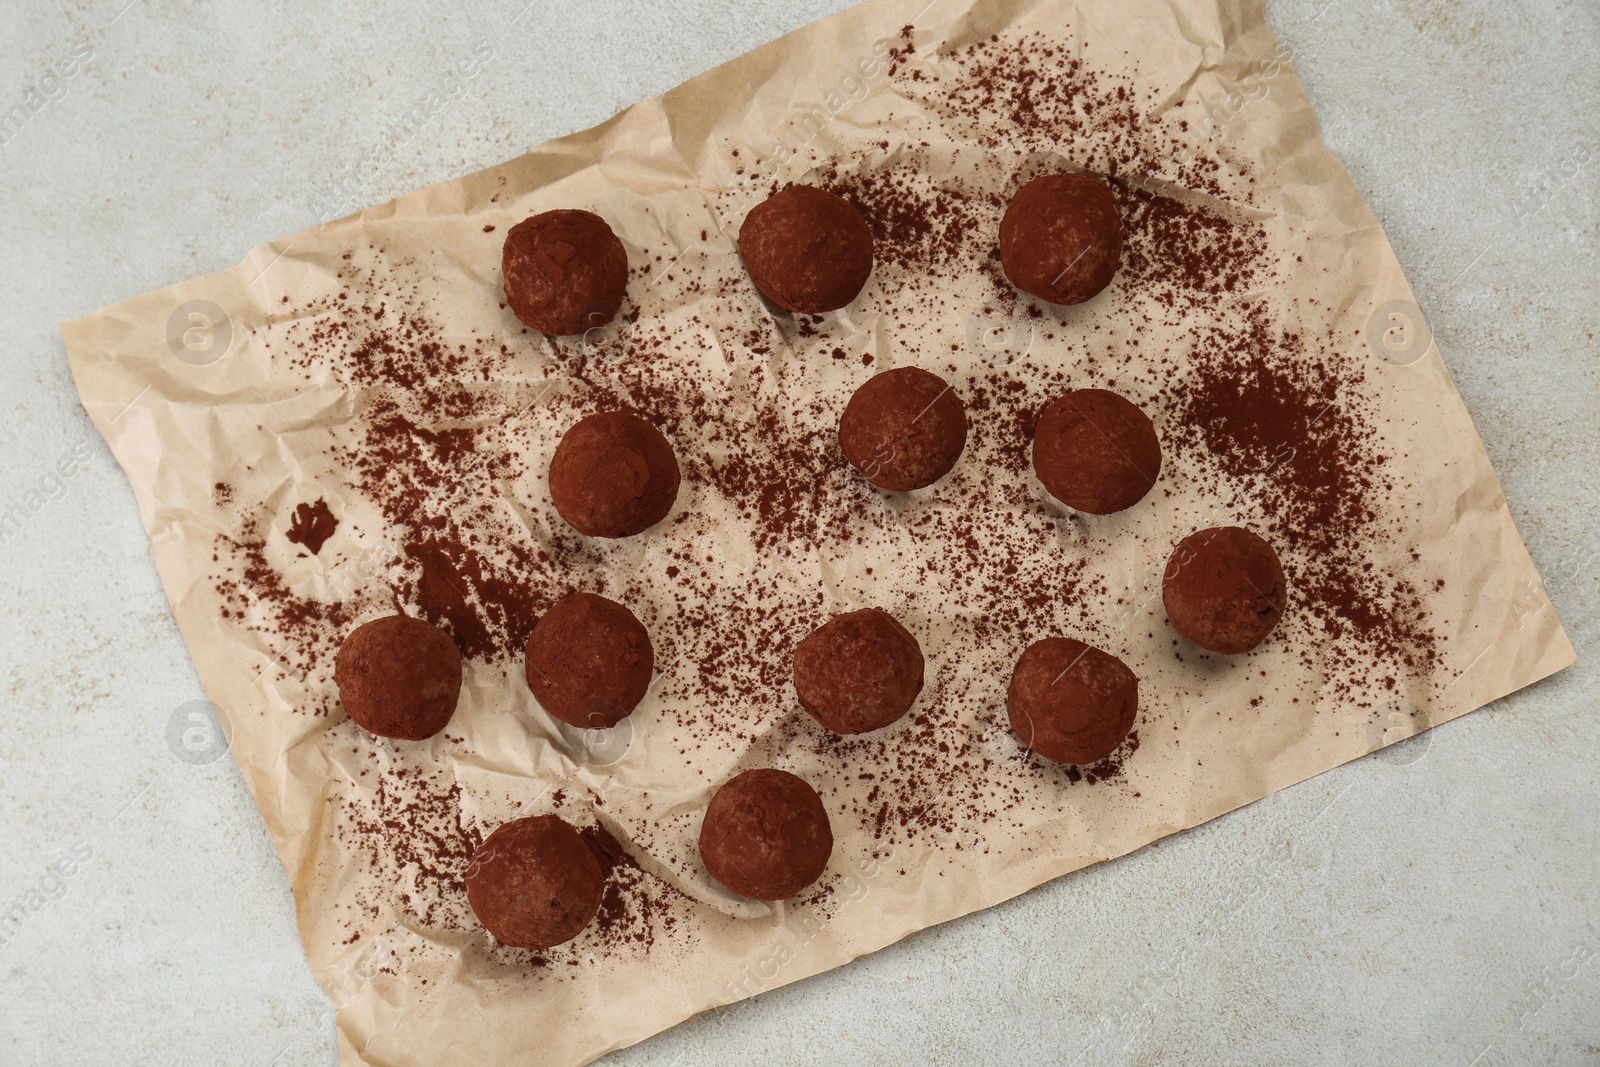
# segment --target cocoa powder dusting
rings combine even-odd
[[[487,279],[478,298],[435,280],[454,265],[393,259],[377,237],[346,252],[336,286],[291,297],[256,339],[341,417],[288,432],[266,411],[262,425],[364,506],[344,508],[337,540],[324,502],[298,507],[288,536],[316,556],[296,558],[263,531],[282,521],[249,496],[263,486],[217,486],[215,503],[235,524],[215,542],[222,619],[253,631],[272,660],[266,676],[300,686],[296,715],[322,716],[341,757],[325,798],[341,846],[364,857],[385,888],[339,898],[351,929],[387,922],[393,908],[428,930],[479,933],[459,881],[475,846],[496,824],[478,812],[521,812],[533,792],[500,795],[454,765],[475,760],[460,713],[433,748],[395,749],[357,731],[339,714],[331,682],[332,654],[354,624],[399,609],[440,626],[459,644],[472,686],[503,695],[473,716],[506,716],[547,767],[579,768],[521,682],[523,643],[543,610],[573,589],[626,603],[651,634],[660,676],[631,722],[637,750],[672,763],[673,781],[631,793],[626,814],[569,781],[552,802],[583,829],[609,873],[599,920],[571,944],[539,955],[488,945],[490,959],[548,976],[575,970],[584,958],[685,946],[709,909],[673,885],[706,880],[693,849],[699,809],[677,801],[752,765],[791,768],[818,788],[834,822],[837,864],[795,906],[833,914],[835,868],[910,844],[968,864],[1029,823],[1071,811],[1089,789],[1139,796],[1141,760],[1174,747],[1184,703],[1145,683],[1133,736],[1100,765],[1064,768],[1029,754],[1008,730],[1003,700],[1011,664],[1033,639],[1062,632],[1124,656],[1143,678],[1180,676],[1193,661],[1149,599],[1173,542],[1149,513],[1183,492],[1209,501],[1218,518],[1252,525],[1276,545],[1289,575],[1291,605],[1275,635],[1339,702],[1362,704],[1407,677],[1431,679],[1443,653],[1409,557],[1377,401],[1328,308],[1290,306],[1281,295],[1284,270],[1305,271],[1251,199],[1255,178],[1212,153],[1186,117],[1134,74],[1090,70],[1063,40],[999,37],[930,57],[906,31],[892,49],[886,75],[895,92],[940,116],[948,138],[835,126],[788,175],[768,172],[730,145],[726,169],[743,183],[713,193],[715,220],[733,223],[782,179],[819,183],[858,205],[872,226],[878,257],[865,291],[845,314],[773,314],[756,296],[731,246],[706,224],[698,244],[630,246],[629,306],[615,323],[582,341],[546,338],[519,325]],[[1119,274],[1087,310],[1065,314],[1015,292],[999,271],[995,235],[1010,194],[1049,169],[1088,169],[1113,180],[1127,240]],[[1116,389],[1150,414],[1163,441],[1163,476],[1129,518],[1091,521],[1050,504],[1030,479],[1029,444],[1037,412],[1068,387]],[[582,416],[607,409],[637,412],[669,437],[683,471],[677,506],[660,525],[633,539],[582,538],[551,508],[544,474],[559,436]],[[870,605],[891,612],[917,636],[927,657],[926,687],[908,715],[886,730],[847,738],[826,733],[798,707],[790,677],[792,646],[834,613]],[[886,495],[859,478],[838,451],[837,417],[855,387],[876,371],[911,364],[945,377],[965,402],[972,430],[955,470],[926,491]],[[1108,573],[1146,571],[1143,589],[1114,588]],[[956,278],[981,292],[977,305],[950,296]]]

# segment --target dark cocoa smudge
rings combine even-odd
[[[318,554],[325,543],[333,534],[338,524],[323,498],[319,498],[313,503],[300,503],[295,509],[290,527],[286,534],[288,540],[302,545],[313,555]]]

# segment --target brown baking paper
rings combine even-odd
[[[1475,434],[1381,229],[1321,137],[1286,54],[1249,0],[874,1],[794,33],[527,156],[257,248],[236,267],[127,301],[62,327],[83,403],[129,476],[178,622],[291,879],[306,953],[335,1006],[342,1063],[583,1063],[713,1007],[802,978],[1215,816],[1487,703],[1575,661]],[[1363,370],[1344,395],[1390,460],[1378,523],[1351,531],[1350,553],[1417,589],[1438,648],[1423,667],[1320,637],[1302,600],[1257,653],[1225,662],[1175,640],[1160,607],[1159,577],[1174,542],[1204,524],[1264,522],[1245,482],[1218,480],[1165,403],[1208,305],[1154,317],[1132,267],[1096,301],[1063,312],[1000,296],[988,256],[1004,192],[1050,166],[1088,168],[1258,226],[1273,270],[1254,291],[1216,297],[1221,317],[1254,299]],[[476,417],[411,410],[422,430],[467,426],[485,451],[514,459],[482,483],[425,489],[418,512],[455,514],[503,571],[622,596],[656,637],[660,676],[626,726],[604,737],[559,729],[527,692],[511,619],[488,654],[469,655],[461,704],[444,735],[414,745],[370,738],[339,711],[330,656],[348,625],[417,604],[416,531],[363,492],[348,458],[375,401],[404,388],[357,380],[358,338],[384,306],[425,310],[430,335],[466,355],[445,365],[479,397]],[[848,499],[844,531],[772,545],[747,507],[699,475],[735,464],[743,447],[680,418],[671,433],[686,477],[673,518],[640,538],[585,545],[553,515],[543,474],[558,435],[603,392],[692,377],[733,420],[762,408],[828,456],[818,508]],[[860,299],[811,328],[766,306],[742,280],[733,244],[742,212],[777,181],[816,181],[833,159],[849,182],[901,165],[996,196],[947,272],[916,280],[883,256]],[[547,954],[498,947],[473,920],[457,881],[471,843],[508,818],[547,811],[608,831],[632,861],[616,875],[625,941],[594,928]],[[1049,501],[1025,469],[996,467],[1011,415],[987,384],[1010,375],[1035,405],[1054,385],[1115,383],[1152,414],[1168,448],[1158,490],[1118,516],[1075,516]],[[785,766],[818,785],[834,823],[836,850],[820,885],[783,904],[741,901],[711,883],[694,853],[700,813],[713,787],[745,766]],[[1088,777],[1025,755],[1004,727],[1004,683],[1022,646],[1051,632],[1080,636],[1123,657],[1142,678],[1137,744]],[[627,321],[580,342],[530,335],[501,304],[499,258],[504,231],[528,214],[560,205],[598,210],[618,230],[635,268]],[[782,683],[792,643],[829,614],[872,603],[893,611],[922,642],[930,680],[913,715],[864,742],[829,743]],[[913,363],[940,371],[972,402],[973,438],[955,474],[932,488],[894,498],[866,488],[827,447],[842,402],[873,371]],[[1115,138],[1090,132],[1044,144],[1002,117],[980,126],[943,106],[967,50],[994,36],[998,50],[1073,58],[1106,89],[1124,85],[1171,152],[1116,159]],[[1017,587],[1061,580],[1060,594],[990,618],[992,552],[1018,559]],[[340,526],[316,554],[287,539],[297,505],[323,499]],[[753,635],[722,658],[684,621],[702,610]],[[383,830],[395,810],[426,802],[444,814]],[[1291,581],[1313,563],[1298,544],[1280,544]],[[1209,191],[1186,180],[1199,164],[1215,179]],[[487,594],[464,580],[469,612]],[[706,686],[737,675],[722,699]]]

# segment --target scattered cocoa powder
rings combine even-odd
[[[817,785],[842,845],[883,854],[908,841],[980,856],[1011,829],[1068,808],[1073,788],[1137,790],[1138,751],[1171,743],[1161,694],[1143,694],[1133,734],[1094,767],[1064,767],[1028,754],[1009,732],[1003,700],[1008,669],[1028,643],[1058,631],[1121,655],[1128,631],[1106,610],[1129,605],[1135,593],[1110,588],[1094,531],[1051,511],[1029,481],[1028,443],[1038,411],[1066,389],[1095,386],[1123,392],[1154,417],[1167,455],[1151,499],[1185,482],[1280,545],[1292,597],[1279,632],[1340,697],[1434,675],[1442,645],[1429,623],[1423,580],[1409,571],[1394,501],[1411,490],[1395,478],[1371,389],[1344,336],[1294,323],[1333,321],[1330,308],[1284,307],[1278,294],[1292,255],[1264,226],[1250,173],[1222,160],[1138,73],[1088,69],[1063,39],[999,37],[931,56],[906,31],[889,54],[893,89],[940,116],[954,144],[837,131],[850,151],[820,152],[814,180],[860,207],[874,233],[876,267],[861,297],[883,321],[874,333],[833,316],[773,315],[762,309],[735,254],[714,245],[630,249],[629,311],[582,344],[525,330],[506,308],[467,328],[437,301],[434,264],[397,259],[376,240],[345,253],[336,292],[293,298],[255,341],[350,412],[338,425],[293,431],[262,418],[376,511],[318,552],[323,584],[306,578],[264,533],[273,521],[242,486],[216,486],[213,499],[236,524],[215,542],[222,619],[253,631],[276,658],[268,672],[303,685],[303,715],[328,714],[332,652],[355,621],[402,608],[448,631],[473,670],[510,676],[536,619],[574,587],[637,606],[662,668],[642,730],[712,782],[730,764],[818,763],[832,770]],[[327,802],[341,845],[372,865],[347,922],[358,928],[397,906],[422,926],[455,932],[475,929],[459,879],[485,829],[465,814],[450,762],[467,751],[447,728],[436,764],[405,764],[352,728],[335,725],[355,772],[330,783]],[[1087,169],[1112,181],[1127,243],[1106,299],[1117,324],[1072,325],[1008,285],[994,247],[1007,196],[1032,176],[1059,169]],[[555,518],[539,477],[562,427],[606,409],[637,412],[671,438],[683,470],[679,510],[649,534],[648,556],[590,542]],[[636,798],[642,815],[593,823],[604,796],[555,793],[608,868],[607,893],[592,931],[548,954],[492,949],[504,965],[577,972],[586,952],[639,952],[690,937],[696,904],[630,858],[645,855],[687,879],[700,877],[689,819]],[[797,706],[788,673],[793,644],[842,608],[841,598],[881,606],[926,639],[927,681],[910,714],[874,735],[839,736],[822,729]],[[958,464],[930,494],[891,502],[852,472],[837,446],[837,417],[854,388],[879,368],[916,364],[948,380],[966,404],[972,434]],[[732,147],[728,167],[746,183],[714,194],[715,213],[733,219],[780,184]],[[840,905],[828,877],[793,904],[827,913]],[[980,307],[952,307],[949,281],[982,279]],[[1029,343],[992,350],[975,331],[997,322]],[[1139,543],[1155,587],[1171,544]],[[1168,347],[1151,339],[1176,327],[1183,341]]]

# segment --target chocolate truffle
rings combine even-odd
[[[403,615],[392,615],[362,624],[347,636],[336,656],[334,677],[346,715],[373,734],[401,740],[422,740],[435,734],[447,724],[456,708],[462,679],[462,662],[459,650],[450,635],[423,620]]]
[[[531,691],[547,713],[579,729],[610,728],[629,714],[644,696],[653,673],[653,649],[647,632],[627,607],[595,594],[575,592],[559,600],[540,618],[526,644],[525,672]]]
[[[813,314],[836,310],[851,302],[863,287],[873,266],[873,235],[860,211],[845,199],[818,187],[791,184],[750,210],[739,232],[739,250],[753,282],[766,297],[790,311]]]
[[[840,734],[857,734],[879,729],[896,721],[910,708],[924,684],[924,658],[915,638],[891,615],[874,607],[837,615],[802,640],[794,652],[794,682],[802,707],[827,729]]]
[[[1169,559],[1163,582],[1163,599],[1168,618],[1176,630],[1201,648],[1227,655],[1246,653],[1261,643],[1278,623],[1287,604],[1287,582],[1275,549],[1256,534],[1242,527],[1219,527],[1198,531],[1180,542]]]
[[[964,449],[968,425],[963,402],[943,379],[921,368],[905,367],[878,373],[857,389],[849,401],[839,423],[840,446],[847,460],[874,485],[894,492],[927,487],[952,469]]]
[[[777,769],[756,769],[740,773],[717,790],[706,810],[699,840],[700,856],[712,877],[737,894],[759,900],[778,900],[790,897],[820,877],[831,854],[833,839],[828,816],[816,791],[800,777]]]
[[[1123,510],[1140,501],[1154,484],[1160,469],[1161,457],[1159,441],[1150,419],[1140,408],[1118,394],[1102,389],[1081,389],[1068,392],[1052,401],[1042,412],[1033,438],[1032,459],[1035,473],[1051,495],[1070,508],[1100,516]]]
[[[501,825],[477,848],[464,876],[468,901],[479,920],[498,941],[511,947],[545,950],[572,939],[594,919],[600,907],[605,879],[599,860],[579,832],[554,814],[518,819]]]
[[[1072,638],[1052,637],[1035,642],[1020,657],[1013,672],[1006,697],[1011,729],[1030,749],[1056,762],[1081,765],[1094,763],[1110,755],[1124,741],[1133,726],[1138,706],[1138,679],[1119,658]]]
[[[521,322],[544,333],[558,336],[578,334],[608,323],[619,310],[626,291],[628,265],[625,249],[608,224],[597,215],[587,211],[564,209],[539,213],[513,226],[506,236],[503,251],[504,290],[511,308]]]
[[[626,412],[614,411],[587,416],[566,432],[558,446],[549,467],[550,494],[557,511],[573,527],[587,536],[617,538],[638,534],[666,517],[672,508],[680,483],[680,470],[672,449],[664,435],[644,419]]]
[[[1084,173],[1046,174],[1029,181],[1013,197],[1000,225],[1000,250],[1003,272],[1016,288],[1054,304],[1071,305],[1090,300],[1108,285],[1117,271],[1124,240],[1117,203],[1107,182]]]

